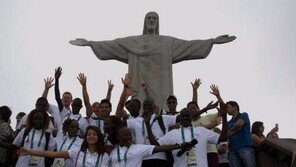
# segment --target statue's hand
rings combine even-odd
[[[80,46],[90,46],[90,42],[85,39],[81,38],[76,38],[76,40],[73,40],[69,41],[70,44]]]
[[[236,39],[236,37],[234,36],[225,35],[221,35],[221,36],[216,37],[213,42],[215,44],[221,44],[230,42]]]

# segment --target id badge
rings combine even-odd
[[[29,159],[29,165],[38,165],[40,161],[41,157],[35,156],[30,156]]]
[[[132,135],[132,139],[131,144],[135,144],[136,142],[136,134],[134,129],[133,128],[129,128],[131,132]]]
[[[194,167],[198,165],[196,154],[195,149],[192,149],[186,152],[186,157],[185,155],[186,159],[186,163],[187,167]]]
[[[59,159],[55,160],[55,161],[51,167],[65,167],[65,163],[64,159]]]

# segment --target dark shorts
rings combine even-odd
[[[219,167],[230,167],[229,163],[221,163],[220,162]]]
[[[210,167],[219,167],[219,165],[218,154],[216,153],[207,153],[208,165]]]
[[[143,160],[142,165],[142,167],[168,167],[168,163],[167,160],[157,159],[151,159],[147,160]]]

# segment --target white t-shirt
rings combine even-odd
[[[28,135],[25,138],[24,142],[24,146],[21,146],[22,140],[24,135],[25,129],[22,129],[15,139],[14,138],[13,144],[18,145],[16,146],[23,147],[28,149],[41,150],[45,150],[46,141],[46,137],[45,132],[44,132],[41,130],[37,130],[33,128],[32,128]],[[20,156],[17,162],[16,167],[43,167],[45,166],[44,161],[44,157],[40,157],[37,165],[29,165],[29,161],[30,155],[25,155],[27,156]],[[51,134],[50,137],[48,144],[48,150],[54,150],[56,146],[55,141],[55,139],[54,141]]]
[[[80,151],[80,148],[74,148],[76,149],[72,149],[68,150],[68,151],[70,158],[74,164],[73,166],[78,165],[75,167],[82,167],[83,165],[83,160],[85,156],[85,167],[95,167],[97,163],[98,165],[98,167],[108,167],[109,165],[109,155],[106,153],[102,154],[104,155],[99,155],[97,152],[93,153],[91,153],[87,150],[86,152]]]
[[[78,137],[79,136],[70,138],[67,136],[62,136],[64,137],[60,137],[56,138],[57,151],[66,151],[72,149],[79,148],[80,150],[81,145],[83,141],[84,140]],[[70,159],[66,159],[65,163],[66,165],[66,167],[73,167],[75,165],[73,161]],[[64,159],[62,158],[55,158],[55,162],[59,160],[62,161],[64,161]]]
[[[126,146],[122,147],[119,146],[113,149],[110,155],[110,159],[111,165],[113,167],[123,167],[121,166],[130,167],[141,167],[143,159],[146,157],[150,156],[153,152],[153,150],[155,146],[150,145],[134,144],[127,148]],[[119,150],[119,155],[118,153]],[[120,158],[120,163],[119,161]],[[125,160],[126,158],[126,162]]]
[[[128,119],[127,122],[127,127],[130,128],[134,129],[135,134],[136,138],[136,143],[139,144],[151,145],[151,144],[148,139],[147,129],[142,117],[137,117],[139,118],[132,119]],[[164,134],[157,120],[154,121],[155,115],[154,113],[151,117],[150,122],[152,131],[156,139],[157,140],[163,136],[164,136]],[[176,122],[176,116],[164,115],[162,115],[164,125],[166,129],[166,132],[168,132],[168,127],[175,124]],[[161,159],[166,160],[166,157],[165,153],[161,152],[160,153],[156,153],[144,159]]]
[[[89,125],[95,126],[99,128],[102,134],[104,134],[104,120],[98,118],[96,114],[94,113],[93,112],[91,118],[88,119]]]
[[[60,113],[61,121],[62,123],[65,118],[66,117],[70,114],[72,113],[70,108],[66,109],[68,108],[63,107],[62,111]]]
[[[142,131],[142,127],[143,119],[142,117],[138,117],[134,118],[131,118],[127,119],[127,127],[131,129],[133,140],[135,143],[136,144],[145,144],[143,135]],[[149,140],[146,138],[145,136],[146,140]]]
[[[197,162],[197,167],[206,167],[208,166],[207,159],[207,144],[208,142],[213,143],[217,143],[219,136],[220,135],[207,129],[203,127],[193,127],[193,134],[194,138],[198,141],[198,144],[196,144],[194,149]],[[175,129],[169,132],[164,136],[158,140],[159,144],[162,145],[174,144],[179,143],[183,143],[182,138],[181,128],[177,129]],[[186,159],[185,152],[181,157],[177,157],[177,152],[181,150],[180,149],[172,151],[174,158],[174,167],[186,166]],[[191,131],[190,127],[184,127],[184,132],[185,142],[189,142],[192,140],[191,135]]]

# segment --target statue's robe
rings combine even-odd
[[[168,96],[173,94],[172,64],[180,62],[185,60],[202,59],[207,57],[211,50],[213,45],[213,39],[203,40],[192,40],[190,41],[177,39],[169,36],[153,35],[141,35],[139,36],[133,36],[124,38],[120,38],[110,41],[91,42],[91,47],[96,56],[101,60],[117,60],[129,65],[129,73],[132,78],[132,87],[137,90],[137,94],[132,98],[138,98],[142,103],[145,98],[145,94],[141,87],[142,82],[148,84],[148,90],[150,95],[161,108],[166,108],[166,99]]]

